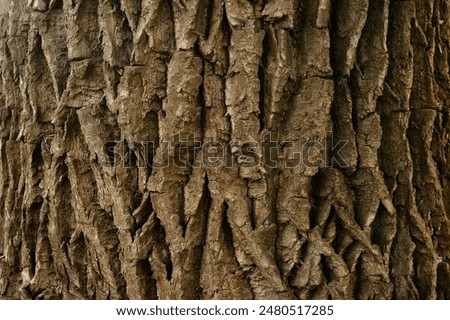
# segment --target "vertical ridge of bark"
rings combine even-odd
[[[0,4],[0,151],[0,298],[29,299],[444,299],[450,297],[450,273],[449,92],[448,58],[450,41],[449,5],[446,1],[349,0],[241,0],[149,0],[15,1],[7,8]],[[277,157],[276,164],[266,162]]]

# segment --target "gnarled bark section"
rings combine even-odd
[[[0,1],[1,22],[0,65],[0,298],[31,299],[374,299],[450,299],[450,267],[449,80],[450,9],[447,1],[348,0],[241,0],[120,0],[34,0],[27,3]],[[214,142],[226,154],[221,166],[207,165],[198,144]],[[251,167],[241,147],[246,145],[253,156],[268,158],[266,143],[278,143],[276,166],[263,161]]]

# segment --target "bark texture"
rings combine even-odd
[[[0,297],[13,299],[450,299],[450,84],[449,80],[450,0],[31,0],[27,1],[1,1],[0,90]],[[312,141],[327,145],[327,132],[333,132],[333,141],[348,141],[339,153],[343,161],[310,165],[245,166],[246,159],[231,145],[229,161],[233,166],[180,166],[170,160],[167,166],[151,165],[177,156],[165,142],[187,141],[193,134],[203,142],[244,144],[249,141],[262,142],[269,132],[280,142],[291,142],[286,155]],[[186,156],[191,165],[202,156],[199,150]],[[115,154],[123,154],[126,164],[114,165]],[[329,148],[319,155],[331,159],[333,149]],[[262,155],[262,148],[251,146],[253,154]],[[142,142],[152,142],[153,148],[143,148]]]

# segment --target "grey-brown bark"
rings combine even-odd
[[[67,299],[327,299],[424,299],[450,299],[450,249],[449,80],[450,2],[437,0],[59,0],[12,1],[2,19],[0,113],[0,298]],[[271,138],[288,145],[278,150],[284,153],[275,166],[262,162],[248,166],[249,157],[264,159],[266,150],[260,144]],[[205,162],[197,145],[225,146],[227,165],[217,166]],[[306,161],[288,164],[304,146],[327,146],[307,149]],[[329,140],[346,142],[345,147],[333,150]],[[247,142],[250,153],[240,152]],[[9,1],[1,1],[1,12]]]

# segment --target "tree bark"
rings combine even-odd
[[[0,67],[0,299],[450,299],[450,83],[449,79],[450,1],[436,0],[47,0],[0,1],[1,22]]]

